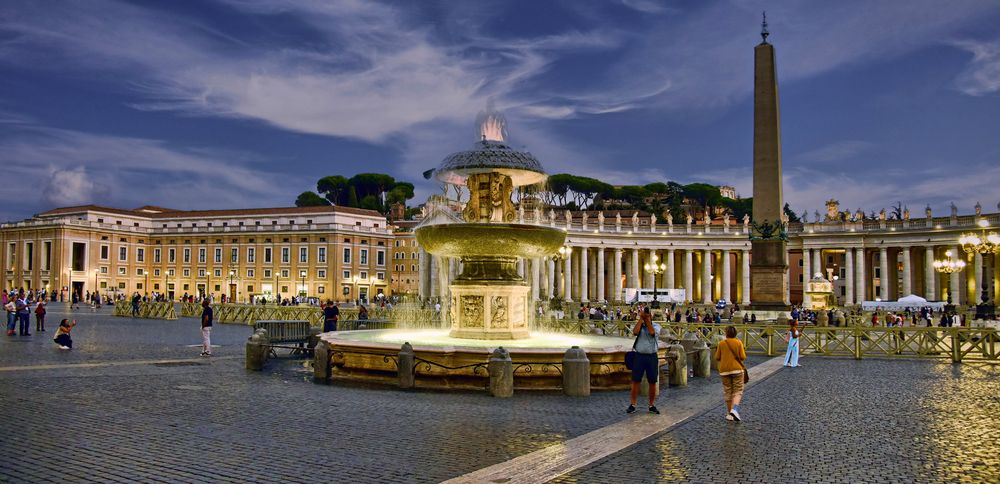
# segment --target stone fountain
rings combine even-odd
[[[547,177],[538,160],[532,154],[512,149],[508,144],[504,117],[489,108],[479,121],[479,139],[471,149],[448,155],[438,167],[424,175],[445,183],[467,187],[470,195],[458,222],[422,225],[414,233],[421,247],[435,256],[460,259],[461,271],[449,287],[448,329],[406,329],[331,332],[321,335],[317,353],[323,379],[390,382],[398,381],[400,346],[413,351],[415,361],[414,376],[418,386],[429,388],[482,388],[488,378],[484,366],[492,351],[501,345],[508,350],[513,363],[514,386],[519,388],[552,389],[561,387],[561,361],[566,350],[575,346],[585,350],[590,362],[592,389],[627,388],[630,374],[623,366],[624,355],[631,347],[632,339],[584,334],[540,333],[531,331],[534,313],[529,284],[517,273],[519,258],[539,259],[556,254],[567,236],[562,229],[519,223],[511,194],[516,187],[544,182]]]

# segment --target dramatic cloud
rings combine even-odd
[[[1000,40],[989,42],[982,42],[966,40],[954,43],[955,45],[973,54],[973,57],[969,65],[956,79],[956,86],[961,92],[973,96],[980,96],[1000,91]]]

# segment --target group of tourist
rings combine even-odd
[[[31,336],[29,330],[31,313],[35,313],[36,323],[36,332],[45,332],[44,324],[46,315],[45,302],[47,294],[43,291],[37,292],[21,290],[7,292],[3,290],[0,302],[5,309],[7,320],[7,336]]]

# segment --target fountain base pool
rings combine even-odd
[[[398,384],[398,354],[403,344],[408,342],[412,345],[416,361],[415,376],[416,388],[449,389],[483,389],[488,383],[487,363],[493,350],[501,345],[509,351],[513,364],[515,390],[557,390],[562,388],[562,361],[565,351],[575,345],[585,350],[590,361],[591,389],[596,390],[618,390],[628,388],[631,372],[624,367],[624,354],[631,349],[633,340],[628,338],[562,333],[532,333],[530,338],[515,340],[467,339],[450,337],[448,330],[364,330],[325,333],[320,336],[320,344],[325,347],[330,366],[329,377],[335,381],[353,381]],[[661,347],[662,358],[666,347]]]

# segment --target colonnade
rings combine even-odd
[[[808,290],[807,281],[818,272],[825,278],[835,277],[836,299],[841,304],[860,304],[864,301],[882,300],[891,301],[912,294],[921,296],[930,301],[946,301],[950,293],[953,305],[982,303],[984,287],[995,286],[1000,274],[1000,254],[976,254],[970,259],[958,245],[882,243],[875,247],[844,247],[832,248],[809,244],[801,250],[802,293]],[[964,271],[948,274],[937,273],[933,266],[934,260],[945,260],[947,251],[951,251],[951,258],[965,260],[968,264]]]
[[[555,297],[568,302],[625,302],[625,289],[684,289],[683,302],[711,304],[720,299],[743,305],[749,304],[750,290],[750,250],[746,243],[736,247],[670,248],[611,247],[603,245],[568,245],[569,251],[566,256],[555,258],[529,259],[519,262],[519,270],[532,287],[531,294],[535,300],[548,300]],[[447,291],[448,277],[457,274],[457,260],[432,256],[422,250],[420,254],[420,296],[425,297],[442,297]],[[655,261],[663,266],[659,273],[645,270],[645,265]]]

